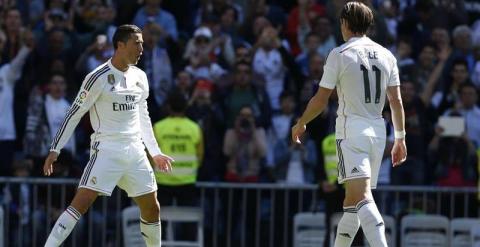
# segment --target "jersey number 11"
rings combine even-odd
[[[365,99],[365,103],[371,103],[371,99],[370,84],[368,73],[368,70],[363,64],[359,66],[363,73],[364,85]],[[381,90],[380,86],[381,78],[381,72],[379,68],[374,65],[373,64],[372,69],[375,73],[375,83],[376,87],[375,98],[375,104],[381,103],[380,102]]]

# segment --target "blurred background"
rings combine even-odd
[[[50,145],[86,74],[109,59],[113,53],[112,37],[118,25],[132,23],[143,29],[144,51],[138,66],[146,72],[150,85],[149,109],[156,136],[162,150],[178,159],[173,166],[194,171],[189,176],[156,174],[160,202],[172,216],[164,222],[165,241],[200,239],[204,246],[329,246],[337,217],[342,210],[343,188],[336,183],[337,176],[334,132],[337,103],[334,94],[326,111],[310,123],[301,146],[290,141],[290,128],[316,91],[323,72],[323,66],[331,49],[342,44],[338,15],[346,0],[6,0],[0,2],[0,246],[42,246],[56,219],[73,197],[78,180],[89,159],[91,126],[86,114],[60,156],[53,178],[42,178],[42,166]],[[394,246],[474,246],[474,221],[457,222],[457,218],[479,218],[480,124],[480,2],[473,0],[362,0],[374,10],[375,24],[369,32],[369,37],[390,50],[397,57],[406,119],[408,158],[405,165],[391,169],[390,150],[394,138],[388,103],[384,112],[388,140],[375,196],[380,211],[392,221],[386,221],[389,241]],[[111,198],[99,198],[90,212],[84,216],[65,246],[134,246],[138,222],[131,200],[117,189]],[[199,225],[167,223],[178,215],[189,215]],[[421,231],[427,235],[412,235],[410,224],[427,227]],[[362,234],[358,233],[355,246],[363,246]],[[132,220],[127,220],[129,212],[133,212]]]

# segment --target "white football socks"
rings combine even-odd
[[[60,246],[69,235],[77,223],[81,216],[80,212],[71,206],[69,206],[60,216],[57,220],[45,244],[45,247],[56,247]]]
[[[338,224],[334,247],[350,247],[360,226],[360,222],[357,213],[356,207],[352,206],[350,207],[344,207],[344,212],[342,217]]]
[[[161,245],[161,221],[155,222],[148,222],[140,218],[141,224],[140,223],[141,233],[147,246],[148,247],[160,247]]]
[[[365,199],[360,201],[356,206],[361,225],[364,233],[370,245],[370,246],[381,247],[387,246],[385,234],[385,226],[383,220],[379,211],[374,201],[370,199]]]

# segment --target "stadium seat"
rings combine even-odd
[[[447,217],[439,215],[407,215],[402,218],[401,223],[401,247],[445,247],[449,246],[449,240],[448,236],[449,230],[449,220]]]
[[[166,222],[167,232],[166,240],[162,240],[162,247],[203,247],[203,212],[201,208],[193,207],[166,206],[165,206],[161,206],[161,220]],[[197,228],[197,241],[190,241],[174,240],[174,235],[173,224],[175,223],[196,223],[198,227]]]
[[[326,231],[326,222],[324,213],[309,213],[303,212],[301,213],[297,213],[294,218],[294,227],[293,231],[294,241],[293,247],[312,247],[323,246],[327,232]]]
[[[471,239],[472,247],[480,247],[480,223],[476,223],[471,229],[471,233],[470,235]]]
[[[136,206],[131,206],[126,208],[122,212],[122,224],[124,243],[124,247],[146,247],[145,243],[141,235],[140,228],[140,209]]]
[[[451,246],[454,247],[468,247],[472,246],[470,232],[471,234],[471,230],[475,224],[480,224],[480,220],[475,218],[455,218],[451,220],[450,229],[450,233],[449,238],[451,242]]]

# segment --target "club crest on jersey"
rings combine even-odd
[[[97,182],[97,178],[94,176],[93,178],[92,176],[91,183],[95,185]]]
[[[107,77],[108,83],[112,85],[115,83],[115,78],[113,74],[109,74]]]
[[[79,105],[82,105],[88,94],[88,91],[84,90],[80,92],[77,99],[76,99],[75,103]]]

